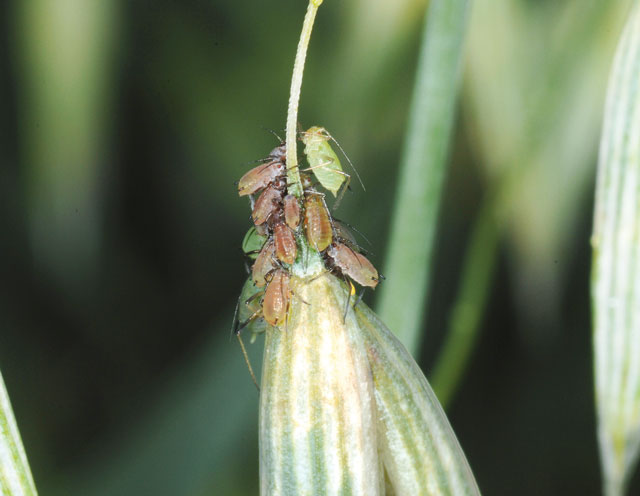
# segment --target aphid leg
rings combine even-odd
[[[237,335],[241,335],[240,334],[245,327],[246,327],[252,322],[258,318],[261,317],[262,309],[259,309],[255,312],[243,322],[240,322],[238,326],[234,329],[234,333]]]
[[[233,318],[232,323],[231,332],[229,338],[231,340],[232,335],[237,333],[236,332],[238,324],[238,314],[240,301],[240,297],[236,304]]]
[[[341,187],[341,190],[337,196],[336,200],[334,203],[332,210],[334,211],[337,209],[341,202],[346,191],[349,187],[350,182],[352,177],[348,174],[342,172],[345,176],[346,176],[346,180]],[[340,172],[342,171],[334,171],[336,172]]]
[[[361,292],[353,306],[354,309],[362,300],[366,289],[367,288],[363,287]]]
[[[306,301],[299,295],[291,289],[290,290],[291,294],[297,298],[304,304],[309,306],[310,304],[310,303]],[[316,278],[320,276],[315,276],[314,278],[308,281],[309,284],[311,282]],[[320,275],[322,275],[321,273]]]
[[[348,312],[350,301],[352,296],[355,295],[355,288],[352,282],[349,280],[344,276],[343,277],[344,281],[349,285],[349,291],[345,307],[345,309],[343,317],[343,324],[346,323],[346,317]]]
[[[245,347],[242,339],[240,333],[236,334],[236,335],[240,344],[241,350],[243,355],[250,374],[253,382],[259,393],[260,392],[260,388],[258,384],[252,367]]]

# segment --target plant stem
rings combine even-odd
[[[286,156],[288,175],[288,192],[298,197],[302,197],[303,191],[298,168],[297,157],[297,119],[301,88],[307,51],[314,22],[317,10],[324,0],[310,0],[305,17],[295,59],[291,85],[286,128],[286,142],[287,156]]]
[[[422,44],[406,140],[404,146],[388,251],[385,266],[387,281],[382,287],[378,308],[382,318],[412,353],[416,352],[420,340],[425,298],[428,293],[432,254],[448,148],[459,84],[463,41],[467,22],[468,0],[433,0],[426,15],[424,40]]]
[[[493,194],[485,201],[476,221],[465,256],[460,285],[454,306],[451,311],[447,333],[442,349],[439,354],[431,376],[431,383],[436,394],[443,407],[446,408],[457,388],[463,375],[476,339],[478,328],[484,314],[498,252],[498,243],[502,227],[495,218],[495,210],[497,203]]]

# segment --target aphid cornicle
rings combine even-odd
[[[259,225],[265,223],[280,207],[280,203],[282,199],[282,193],[281,186],[278,184],[279,180],[268,186],[260,195],[255,203],[252,213],[252,218],[255,225]]]
[[[307,238],[311,246],[320,252],[324,251],[332,243],[332,226],[330,217],[322,194],[311,191],[305,192],[305,207],[304,222]]]
[[[273,326],[277,326],[285,322],[288,313],[289,303],[291,293],[289,285],[290,275],[285,269],[278,269],[274,271],[265,291],[262,306],[262,315],[265,320]]]
[[[259,190],[265,188],[279,177],[283,176],[285,168],[286,147],[282,145],[273,149],[267,158],[268,162],[260,165],[250,170],[242,176],[238,183],[238,192],[239,196],[244,196],[253,194]]]
[[[264,246],[256,259],[252,268],[252,280],[256,287],[264,287],[266,283],[265,277],[275,268],[275,243],[272,241],[268,241]]]
[[[290,228],[284,223],[281,221],[275,224],[273,228],[273,236],[276,249],[275,250],[277,258],[284,263],[291,265],[295,262],[297,251],[297,246],[295,238]]]
[[[366,257],[345,244],[337,242],[329,247],[326,253],[329,258],[330,256],[331,261],[342,274],[352,279],[362,286],[375,288],[379,281],[379,276],[376,269]]]
[[[289,194],[284,197],[283,204],[283,208],[284,212],[285,222],[291,229],[295,230],[298,226],[300,222],[300,208],[298,200],[295,196]]]

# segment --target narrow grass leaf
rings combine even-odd
[[[381,288],[379,307],[380,314],[410,351],[414,352],[419,344],[425,297],[428,293],[431,260],[447,154],[458,90],[463,40],[467,22],[468,0],[432,0],[425,19],[425,32],[420,55],[408,129],[402,157],[388,252],[384,270],[389,280]]]
[[[3,379],[0,373],[0,495],[5,496],[29,496],[38,495],[35,486],[21,439]]]
[[[640,447],[640,4],[636,1],[618,46],[610,78],[600,150],[594,218],[592,291],[594,324],[595,389],[598,418],[598,432],[603,470],[605,495],[610,496],[622,495],[638,459]]]

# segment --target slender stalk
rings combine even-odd
[[[303,75],[307,51],[314,22],[318,7],[321,5],[323,0],[310,0],[305,17],[296,54],[292,78],[286,128],[286,137],[288,180],[288,192],[298,197],[302,197],[303,190],[299,174],[297,159],[297,118]]]
[[[0,493],[4,496],[35,496],[37,493],[25,452],[6,389],[3,379],[0,373]]]
[[[495,218],[496,201],[492,198],[488,198],[478,216],[465,257],[456,303],[452,309],[445,341],[437,359],[431,378],[433,389],[442,405],[446,408],[454,394],[464,373],[477,336],[478,328],[484,314],[497,256],[497,249],[502,227]]]
[[[425,19],[425,33],[421,50],[408,129],[402,158],[388,253],[384,269],[388,279],[382,287],[378,308],[383,319],[413,354],[420,342],[420,332],[431,269],[431,259],[449,142],[458,90],[464,33],[467,24],[468,0],[432,0]]]

